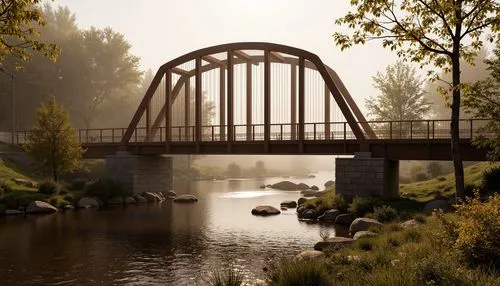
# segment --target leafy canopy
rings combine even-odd
[[[64,108],[58,105],[54,97],[50,97],[47,104],[43,104],[38,108],[36,120],[28,135],[27,142],[23,148],[40,163],[42,169],[52,174],[54,181],[57,181],[59,174],[72,171],[80,166],[79,158],[80,160],[84,152],[76,136],[76,132],[70,125],[68,113]]]
[[[420,63],[422,68],[429,63],[434,69],[439,68],[447,72],[451,71],[451,57],[457,54],[467,62],[471,62],[484,43],[483,34],[489,30],[485,38],[489,41],[494,41],[500,30],[500,3],[496,0],[401,0],[397,1],[381,0],[364,1],[360,0],[351,0],[351,5],[355,6],[355,10],[336,20],[337,24],[346,26],[355,30],[352,36],[337,32],[333,35],[335,43],[340,46],[342,50],[357,44],[363,44],[368,41],[378,39],[382,40],[383,46],[397,52],[398,56],[407,60]],[[455,50],[459,42],[459,50]],[[432,70],[430,74],[436,75]],[[463,41],[467,41],[467,46]]]
[[[487,79],[476,83],[465,93],[464,100],[464,104],[467,109],[467,112],[472,113],[475,118],[494,118],[479,129],[479,134],[474,140],[473,144],[481,148],[489,149],[488,156],[490,160],[500,160],[500,43],[498,43],[494,53],[495,57],[493,59],[484,61],[489,65],[488,69],[491,73]]]
[[[40,52],[47,57],[55,61],[58,53],[58,48],[53,44],[49,44],[42,41],[38,38],[39,34],[37,28],[45,25],[45,21],[40,11],[38,5],[43,1],[39,0],[5,0],[0,2],[0,64],[6,56],[10,55],[22,61],[29,61],[35,51]],[[19,63],[16,63],[16,67],[19,68]]]

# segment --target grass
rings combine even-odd
[[[400,192],[402,196],[411,199],[422,202],[429,201],[441,197],[453,197],[455,193],[454,174],[452,173],[445,176],[441,176],[430,180],[400,185]],[[500,163],[483,162],[471,166],[464,169],[465,179],[465,183],[477,186],[481,185],[483,173],[491,168],[500,166]]]

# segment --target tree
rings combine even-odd
[[[266,174],[266,170],[265,163],[261,160],[257,160],[259,161],[256,161],[254,169],[254,173],[256,177],[261,178]]]
[[[483,118],[487,117],[492,118],[487,124],[481,127],[479,131],[480,135],[474,139],[473,143],[478,147],[488,149],[488,158],[491,160],[500,160],[500,41],[494,51],[495,58],[485,61],[488,65],[488,69],[491,73],[487,79],[476,83],[465,93],[464,100],[464,104],[468,112],[472,113],[475,118]],[[490,136],[481,135],[485,133]]]
[[[357,9],[336,20],[337,25],[345,25],[356,30],[351,36],[338,32],[333,35],[335,43],[343,49],[372,40],[382,40],[383,46],[397,52],[398,56],[406,60],[420,63],[422,67],[431,65],[433,69],[438,68],[451,73],[452,80],[446,92],[451,95],[451,148],[454,165],[456,193],[458,197],[464,197],[464,176],[462,159],[459,147],[459,127],[461,96],[463,86],[460,74],[460,58],[470,63],[484,44],[483,40],[485,32],[487,40],[492,42],[499,37],[500,23],[500,3],[496,0],[402,0],[398,1],[380,0],[352,0],[351,4]],[[429,72],[433,79],[439,78],[434,72]]]
[[[45,21],[38,7],[42,0],[6,0],[0,2],[0,63],[2,63],[5,57],[10,55],[18,60],[27,61],[33,56],[33,51],[39,52],[52,60],[56,59],[58,51],[56,45],[43,42],[38,39],[39,34],[37,30],[38,27],[45,25]],[[15,66],[19,67],[17,61]]]
[[[234,162],[231,162],[228,166],[226,172],[227,175],[232,178],[240,177],[241,175],[241,166]]]
[[[374,82],[374,87],[378,89],[381,93],[376,97],[372,97],[367,100],[366,104],[370,114],[374,116],[376,120],[398,121],[417,120],[423,119],[425,114],[430,110],[430,106],[424,98],[424,93],[422,89],[423,82],[417,74],[415,69],[402,62],[397,62],[396,64],[387,66],[385,73],[377,72],[377,75],[373,77]],[[410,128],[410,124],[401,122],[398,124],[393,124],[393,127],[406,130]]]
[[[84,152],[76,136],[75,130],[70,126],[68,113],[63,107],[58,105],[54,97],[50,97],[47,104],[42,104],[37,111],[37,117],[35,122],[28,135],[27,142],[24,147],[27,152],[39,162],[44,170],[51,173],[56,183],[60,174],[72,171],[79,167],[79,159],[81,159]]]

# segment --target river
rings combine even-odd
[[[188,205],[165,202],[153,205],[131,206],[100,210],[81,210],[52,215],[17,217],[0,217],[0,285],[201,285],[205,285],[207,274],[215,267],[230,264],[234,267],[242,270],[249,281],[264,277],[263,268],[268,260],[282,256],[290,256],[312,246],[320,239],[319,232],[320,227],[331,227],[331,236],[335,235],[334,227],[298,221],[294,209],[283,211],[280,215],[269,217],[259,217],[251,215],[251,209],[258,205],[271,205],[278,207],[282,200],[298,200],[300,193],[257,188],[262,184],[270,184],[283,180],[288,180],[321,186],[335,175],[331,172],[318,172],[316,178],[298,179],[269,178],[262,180],[251,179],[192,182],[184,185],[176,184],[176,191],[181,194],[187,193],[196,195],[199,199],[198,203]]]

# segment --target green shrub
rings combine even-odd
[[[451,244],[454,251],[468,264],[488,267],[492,265],[496,269],[500,269],[500,241],[499,237],[500,231],[500,194],[496,193],[483,202],[480,199],[478,194],[473,198],[467,198],[465,203],[461,205],[457,205],[457,217],[453,221],[439,212],[437,215],[438,219],[441,224],[442,229],[439,235],[440,241]]]
[[[414,229],[408,229],[403,233],[403,237],[406,242],[420,242],[422,238],[422,235],[418,230]]]
[[[95,196],[105,202],[112,197],[119,196],[126,196],[130,194],[126,191],[121,183],[106,178],[102,178],[92,182],[85,187],[85,194],[88,196]]]
[[[354,197],[348,209],[349,212],[353,214],[357,217],[361,217],[370,212],[373,212],[376,206],[381,206],[382,202],[379,198],[373,197],[361,197],[357,196],[355,197]]]
[[[37,200],[41,201],[45,201],[47,200],[47,196],[38,192],[28,191],[15,191],[4,195],[3,202],[7,207],[9,209],[16,209],[19,207],[25,207],[30,203]]]
[[[0,180],[0,195],[2,194],[9,193],[13,191],[12,187],[4,181],[2,180]]]
[[[52,197],[49,201],[50,204],[57,208],[60,208],[64,206],[65,205],[69,205],[70,203],[62,198],[57,196],[56,197]]]
[[[487,193],[500,192],[500,167],[498,167],[490,169],[483,174],[482,185],[482,189]]]
[[[461,272],[456,269],[453,264],[447,263],[446,259],[442,259],[442,257],[436,257],[436,255],[432,255],[432,256],[415,261],[414,268],[415,266],[415,278],[418,285],[471,285],[466,283],[464,277],[459,276],[464,276]]]
[[[382,222],[389,222],[395,220],[397,217],[397,211],[393,208],[391,206],[383,205],[383,206],[374,208],[374,218],[379,221]]]
[[[63,199],[68,202],[73,202],[74,200],[74,199],[73,195],[69,194],[67,194],[63,196]]]
[[[55,182],[51,180],[47,180],[42,182],[39,184],[38,192],[42,194],[51,195],[57,194],[59,190],[59,185]]]
[[[211,272],[208,277],[209,281],[209,285],[214,286],[239,286],[248,284],[244,282],[244,275],[242,270],[237,270],[232,267],[228,267],[224,269],[216,269]]]
[[[68,194],[68,190],[65,188],[63,188],[61,187],[58,193],[60,195],[64,195]]]
[[[294,286],[313,285],[317,286],[330,285],[329,278],[325,263],[321,260],[303,260],[283,259],[278,262],[270,266],[267,275],[268,275],[269,285],[278,286]]]
[[[441,182],[444,181],[446,181],[446,178],[444,177],[438,177],[437,180]]]
[[[356,241],[356,247],[360,249],[361,250],[366,251],[370,251],[372,250],[374,246],[372,242],[372,241],[367,238],[361,238]]]
[[[391,247],[398,247],[402,244],[400,240],[394,236],[389,236],[391,237],[388,237],[387,241],[387,245]]]
[[[307,208],[312,208],[316,210],[320,214],[327,210],[332,209],[336,209],[344,213],[347,209],[348,205],[344,198],[341,195],[337,195],[333,192],[329,192],[325,194],[313,199],[308,200],[303,204]]]

